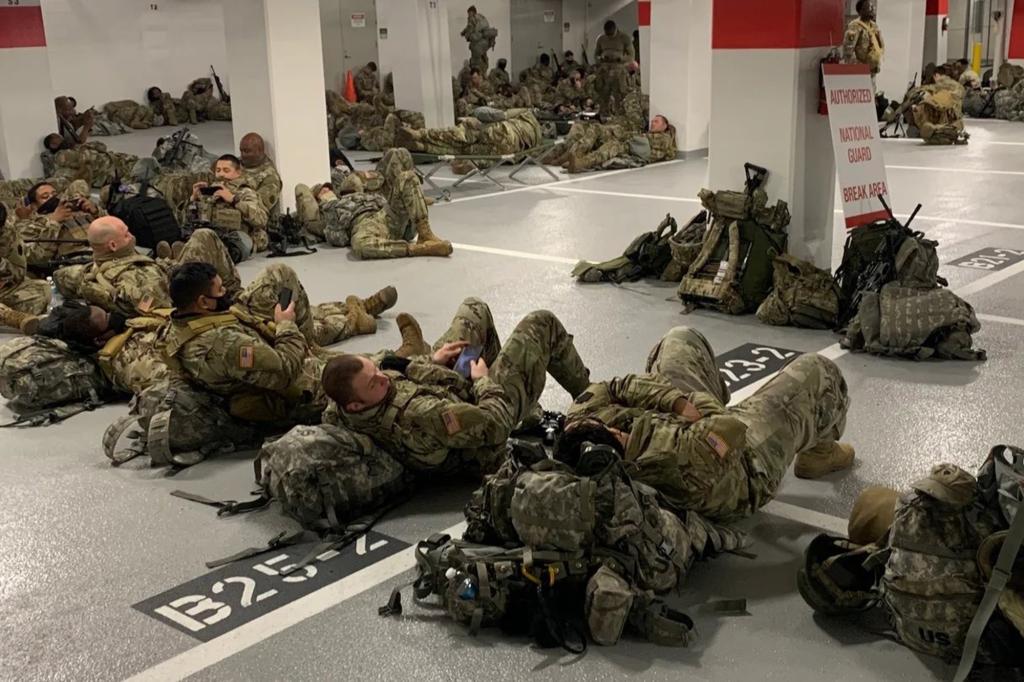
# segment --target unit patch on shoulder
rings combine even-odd
[[[462,426],[454,410],[447,410],[441,415],[446,431],[450,435],[454,435],[458,433],[462,430]]]
[[[145,313],[149,313],[152,309],[154,302],[153,296],[147,296],[140,301],[137,307],[139,311]]]
[[[253,369],[255,358],[254,347],[250,345],[240,347],[239,353],[239,367],[243,369]]]

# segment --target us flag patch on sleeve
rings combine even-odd
[[[448,435],[454,435],[462,430],[461,424],[454,410],[448,410],[443,412],[441,416]]]
[[[140,312],[146,313],[150,312],[154,304],[154,300],[152,296],[148,296],[139,301],[138,308]]]
[[[239,353],[239,366],[243,369],[252,369],[254,366],[254,346],[241,346]]]
[[[709,432],[706,437],[708,444],[715,450],[719,457],[723,458],[730,452],[730,448],[725,440],[713,432]]]

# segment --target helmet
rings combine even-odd
[[[865,561],[876,548],[872,545],[859,546],[842,537],[822,534],[813,539],[805,552],[805,563],[798,573],[797,583],[801,596],[817,613],[828,615],[843,615],[863,611],[873,606],[878,597],[875,588],[878,576],[875,570],[864,568]]]

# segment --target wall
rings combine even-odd
[[[910,81],[917,74],[919,84],[924,50],[925,16],[925,3],[921,0],[880,0],[877,7],[877,22],[883,38],[885,50],[882,66],[876,80],[877,90],[886,94],[889,98],[901,99],[905,92]]]
[[[651,68],[653,75],[650,85],[651,115],[664,114],[677,129],[677,147],[688,155],[701,154],[708,149],[708,135],[711,101],[711,7],[703,0],[655,0],[651,9]]]
[[[570,31],[563,33],[563,48],[574,50],[577,61],[582,61],[581,46],[585,41],[588,56],[592,58],[596,41],[603,31],[603,24],[609,19],[615,21],[620,31],[631,37],[634,31],[638,29],[637,0],[563,0],[563,22],[570,22]]]
[[[488,52],[489,68],[494,68],[499,58],[509,59],[509,72],[514,73],[524,67],[513,64],[511,58],[511,41],[510,0],[462,0],[448,3],[448,24],[452,74],[457,75],[470,57],[468,43],[460,34],[466,25],[467,19],[466,8],[471,5],[476,6],[478,12],[486,17],[490,26],[498,30],[495,48]]]
[[[949,0],[949,16],[950,28],[947,35],[947,59],[959,59],[966,57],[965,43],[967,28],[967,8],[969,0]]]
[[[70,94],[77,98],[80,110],[116,99],[132,99],[143,101],[148,86],[157,85],[178,97],[194,78],[210,75],[210,64],[215,66],[224,83],[228,85],[223,12],[220,0],[162,0],[154,3],[129,0],[43,0],[42,7],[48,46],[51,75],[55,95]]]

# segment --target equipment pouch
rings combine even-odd
[[[588,628],[592,639],[600,645],[609,646],[618,642],[629,617],[633,605],[634,595],[628,583],[611,569],[606,566],[602,566],[587,583],[585,612]]]

